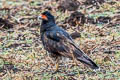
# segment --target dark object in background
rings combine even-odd
[[[104,0],[87,0],[83,3],[86,5],[92,5],[97,7],[95,8],[99,8],[100,4],[104,3],[106,1]]]
[[[64,24],[64,21],[61,23],[57,25],[59,26],[66,30],[70,28],[70,27],[66,25],[68,24]]]
[[[69,34],[63,29],[56,25],[54,17],[50,12],[46,11],[42,13],[41,16],[37,17],[40,19],[42,19],[42,23],[40,29],[41,40],[45,49],[50,53],[51,57],[56,58],[56,64],[57,62],[56,71],[58,70],[58,63],[60,58],[59,57],[63,56],[65,57],[72,58],[74,61],[77,60],[89,66],[90,68],[95,69],[99,69],[99,68],[96,63],[91,60],[84,52],[80,49],[79,48],[75,43]]]
[[[111,2],[108,2],[108,4],[113,5],[117,3],[113,1],[109,1]]]
[[[46,6],[45,9],[52,11],[52,7],[50,6]]]
[[[57,2],[61,0],[51,0],[54,2],[54,1]]]
[[[37,26],[41,25],[40,24],[40,23],[36,21],[36,22],[28,24],[28,27],[32,27],[30,28]]]
[[[80,2],[76,0],[61,0],[58,7],[59,10],[65,12],[66,10],[71,11],[75,11],[79,8],[80,4]]]
[[[13,24],[8,21],[8,20],[1,18],[0,19],[0,28],[8,29],[13,28]]]
[[[118,15],[115,16],[111,18],[112,20],[107,27],[114,27],[118,26],[119,28],[120,24],[120,16],[118,12]]]
[[[74,39],[81,37],[80,33],[78,32],[74,32],[69,35]]]
[[[93,5],[97,3],[101,4],[105,2],[105,0],[87,0],[83,3],[86,5]]]
[[[97,18],[97,23],[108,23],[112,20],[110,19],[112,18],[108,17],[101,16]]]
[[[100,24],[102,23],[103,24],[109,23],[112,19],[109,17],[99,16],[101,17],[99,17],[96,19],[88,17],[86,17],[86,23],[97,24],[101,23]]]
[[[95,19],[94,18],[86,17],[86,23],[96,24],[97,23]]]
[[[13,65],[12,63],[4,64],[3,66],[0,67],[0,72],[3,73],[2,75],[5,75],[7,72],[6,71],[13,71],[13,73],[15,73],[22,70],[21,70],[15,67],[15,65]],[[0,75],[1,75],[1,74]]]
[[[71,17],[67,17],[65,20],[65,23],[67,23],[72,26],[81,25],[83,25],[85,22],[85,15],[83,13],[76,11],[74,12],[69,16]]]

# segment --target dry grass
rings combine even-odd
[[[30,2],[31,0],[26,1],[22,0],[20,1],[10,0],[12,1],[7,0],[5,1],[0,3],[1,8],[0,9],[0,17],[1,17],[8,20],[13,24],[13,28],[9,29],[5,29],[0,27],[0,76],[0,80],[120,80],[120,30],[120,26],[119,11],[120,3],[119,1],[116,3],[112,5],[105,3],[98,9],[87,9],[87,12],[89,12],[89,16],[88,14],[85,15],[91,17],[96,18],[102,15],[103,16],[108,16],[112,18],[111,25],[110,23],[106,24],[91,24],[85,23],[85,25],[84,26],[80,26],[80,35],[82,36],[74,40],[80,47],[82,49],[101,67],[101,71],[94,72],[90,69],[86,67],[82,64],[78,62],[80,66],[75,66],[75,65],[72,60],[63,58],[60,65],[59,72],[55,73],[53,73],[55,68],[54,64],[51,60],[51,59],[46,53],[41,44],[41,42],[39,36],[40,31],[38,26],[39,22],[35,19],[31,18],[38,15],[42,12],[45,11],[45,5],[52,6],[53,9],[52,12],[55,16],[62,16],[57,18],[58,23],[59,22],[63,20],[69,15],[70,15],[70,12],[66,13],[61,12],[57,10],[55,6],[59,5],[55,2],[39,0],[40,1],[36,0],[35,2]],[[66,31],[70,33],[76,31],[71,28],[70,28]],[[84,8],[78,10],[83,11],[84,11]],[[43,5],[41,6],[38,5]],[[114,16],[119,16],[117,17]],[[6,27],[8,26],[3,26]]]

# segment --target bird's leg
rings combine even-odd
[[[57,72],[59,67],[59,56],[56,60],[56,65],[55,63],[56,67],[55,72]]]
[[[74,54],[72,54],[73,61],[75,64],[76,67],[78,65],[75,58]]]

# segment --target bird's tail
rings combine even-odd
[[[98,65],[89,58],[84,52],[79,49],[80,50],[76,50],[74,53],[75,56],[77,60],[85,64],[86,64],[93,69],[96,69],[94,70],[99,69]]]

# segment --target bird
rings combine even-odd
[[[95,70],[99,69],[99,67],[93,60],[88,57],[86,53],[84,53],[74,41],[67,31],[66,31],[62,28],[58,26],[55,22],[55,20],[54,15],[50,14],[52,13],[48,11],[46,11],[42,12],[40,15],[39,14],[37,18],[42,21],[41,24],[40,28],[40,32],[41,40],[45,50],[50,54],[51,54],[52,57],[56,58],[56,71],[58,71],[59,63],[59,59],[61,58],[58,58],[62,56],[73,59],[73,61],[75,60],[79,61],[84,64],[88,66],[92,69]]]

